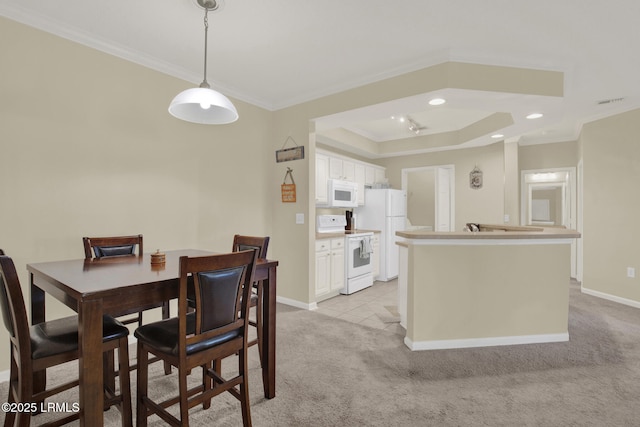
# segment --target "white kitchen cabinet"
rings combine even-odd
[[[373,184],[379,183],[386,182],[386,169],[382,167],[372,166],[367,165],[365,168],[365,185],[371,187],[375,186]]]
[[[328,187],[329,163],[329,159],[327,156],[320,154],[316,154],[316,170],[315,193],[315,198],[316,204],[326,204],[328,201]]]
[[[358,205],[363,206],[365,198],[364,196],[365,192],[365,166],[361,164],[355,164],[354,169],[355,177],[355,181],[357,184],[358,193],[357,198]]]
[[[336,179],[354,182],[358,183],[358,205],[362,206],[365,202],[365,188],[369,187],[373,187],[375,183],[386,182],[386,172],[385,168],[328,152],[323,151],[316,153],[316,174],[315,195],[316,205],[320,207],[326,205],[328,201],[327,182],[330,179]]]
[[[322,239],[316,240],[316,280],[315,289],[316,297],[322,296],[330,293],[337,294],[343,289],[345,282],[345,238],[334,238],[332,239]]]
[[[349,181],[355,181],[355,162],[347,160],[336,157],[329,156],[329,178],[342,180]]]
[[[342,179],[348,181],[355,181],[355,163],[351,161],[346,160],[342,160]]]
[[[376,280],[379,275],[380,269],[380,233],[374,233],[371,239],[371,245],[373,253],[371,262],[372,266],[372,271],[373,279]]]
[[[342,159],[333,157],[329,157],[329,179],[343,179],[343,164]]]
[[[375,182],[375,168],[372,166],[365,166],[365,185],[369,186],[373,186]]]
[[[323,239],[321,240],[316,240],[315,265],[316,263],[315,286],[315,292],[316,296],[320,296],[330,292],[331,272],[331,264],[330,239]]]
[[[331,291],[341,291],[345,284],[345,238],[337,238],[335,239],[331,239],[331,284],[330,282]]]

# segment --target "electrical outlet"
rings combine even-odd
[[[296,213],[296,224],[304,224],[304,213]]]
[[[627,277],[630,278],[635,278],[635,268],[631,267],[627,267]]]

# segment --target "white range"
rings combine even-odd
[[[345,231],[346,219],[344,215],[319,215],[317,218],[317,229],[318,233],[345,233],[345,285],[341,292],[343,294],[351,294],[368,287],[372,286],[373,282],[372,267],[372,253],[371,239],[373,236],[373,232],[351,232]]]

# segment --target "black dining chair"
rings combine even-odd
[[[96,259],[116,257],[127,257],[136,256],[136,248],[138,257],[143,257],[143,237],[141,233],[140,235],[124,236],[100,237],[83,237],[83,242],[85,259]],[[126,312],[118,314],[119,320],[124,324],[128,324],[137,323],[137,326],[142,325],[142,314],[145,310],[158,307],[158,305],[154,305],[134,312]],[[124,317],[133,314],[133,317]]]
[[[241,402],[243,426],[251,426],[250,404],[247,381],[248,371],[247,359],[249,295],[251,291],[257,254],[255,250],[216,255],[180,258],[180,288],[177,317],[144,325],[136,329],[138,360],[137,383],[137,425],[143,427],[147,425],[147,417],[155,414],[168,424],[175,426],[189,426],[189,409],[202,403],[204,410],[209,408],[213,397],[227,391]],[[148,359],[150,353],[178,368],[178,396],[159,402],[154,401],[149,393]],[[221,376],[221,362],[224,358],[238,354],[238,375],[226,379]],[[188,389],[187,378],[192,369],[200,366],[202,370],[202,380],[199,385]],[[187,299],[188,288],[191,284],[194,291],[194,307],[190,311]],[[179,416],[172,415],[166,408],[179,404]]]
[[[252,293],[250,299],[250,307],[255,309],[255,320],[249,320],[251,326],[256,327],[257,337],[249,342],[249,346],[258,345],[258,350],[261,364],[262,363],[263,347],[263,282],[261,280],[253,283]],[[259,259],[266,259],[270,237],[264,237],[248,236],[236,234],[233,240],[232,252],[254,249],[257,251]]]
[[[34,390],[33,375],[38,372],[79,358],[78,329],[78,317],[74,316],[49,321],[29,326],[22,290],[13,260],[0,251],[0,303],[4,324],[10,335],[10,380],[7,403],[29,404],[36,415],[41,401],[78,385],[80,380],[75,379],[42,391]],[[105,409],[117,404],[121,414],[122,426],[132,426],[132,420],[128,344],[128,328],[112,317],[104,315],[103,320],[103,353],[111,353],[118,348],[119,371],[119,394],[105,381]],[[13,425],[28,426],[33,411],[11,411],[5,413],[5,426]],[[49,426],[66,424],[79,418],[79,411],[54,421],[43,424]]]
[[[123,236],[93,237],[83,237],[83,243],[85,259],[97,259],[138,256],[141,260],[144,254],[143,247],[143,234]],[[162,308],[162,316],[164,319],[169,318],[169,300],[159,304],[150,304],[139,310],[133,311],[126,311],[115,314],[119,321],[126,325],[136,323],[139,328],[143,323],[143,319],[142,315],[144,311],[160,307]],[[165,364],[165,373],[170,374],[171,370],[170,365]],[[132,365],[131,370],[135,369],[137,365]],[[126,317],[133,315],[132,317]]]

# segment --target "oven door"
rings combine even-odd
[[[348,237],[347,254],[347,279],[356,277],[373,272],[372,271],[372,260],[371,237],[367,236],[363,236],[359,237]]]

